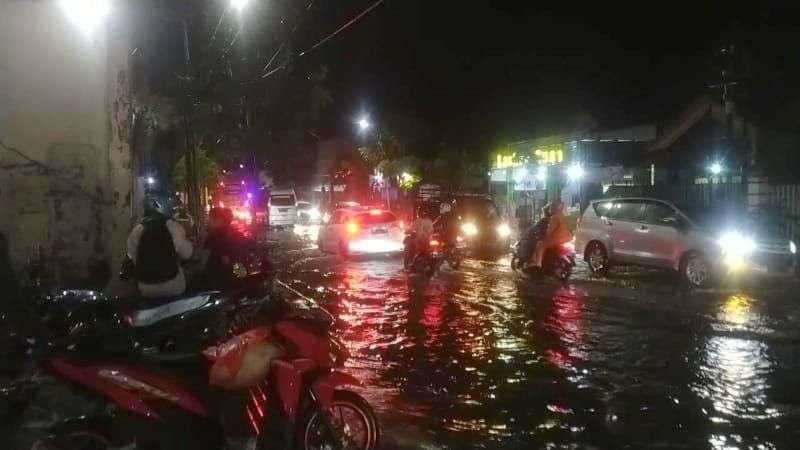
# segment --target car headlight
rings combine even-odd
[[[502,223],[504,224],[499,225],[497,229],[498,234],[502,237],[504,238],[510,236],[511,232],[511,229],[508,224]]]
[[[744,256],[748,255],[754,251],[756,247],[754,239],[750,236],[746,236],[739,232],[734,231],[725,233],[721,236],[718,242],[721,247],[723,254],[730,255]]]
[[[789,247],[790,251],[792,254],[796,254],[797,250],[796,243],[795,245],[794,241],[789,241]]]
[[[478,230],[477,226],[473,223],[472,222],[469,222],[462,224],[461,229],[463,233],[467,236],[473,236],[477,234],[478,234]]]
[[[319,220],[321,215],[319,209],[315,208],[312,208],[308,210],[309,219],[314,220]]]
[[[322,215],[322,222],[327,224],[330,220],[330,216],[327,212]]]

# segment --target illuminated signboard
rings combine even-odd
[[[556,144],[532,146],[525,150],[518,147],[521,151],[520,153],[507,149],[498,152],[493,163],[493,169],[506,169],[520,167],[526,165],[546,166],[563,164],[567,158],[568,149],[561,143]]]
[[[540,165],[551,165],[564,163],[564,154],[563,147],[560,143],[548,146],[538,147],[533,150],[533,154],[536,162]]]

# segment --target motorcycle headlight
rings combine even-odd
[[[472,222],[469,222],[462,224],[461,229],[463,233],[467,236],[473,236],[477,234],[478,234],[478,230],[477,226],[473,223]]]
[[[796,243],[795,245],[794,241],[789,241],[789,247],[790,251],[792,254],[796,254],[797,250]]]
[[[503,238],[507,237],[511,235],[511,229],[508,224],[502,223],[504,224],[499,225],[497,229],[498,234]]]

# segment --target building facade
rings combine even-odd
[[[123,254],[125,238],[131,226],[131,201],[132,183],[130,138],[131,126],[130,33],[122,4],[118,2],[106,18],[88,17],[86,22],[80,23],[79,11],[66,11],[60,2],[52,0],[34,1],[3,0],[0,4],[0,233],[7,235],[13,267],[18,271],[35,258],[43,257],[56,280],[84,279],[98,265],[116,268]]]

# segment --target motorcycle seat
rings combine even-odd
[[[157,299],[158,304],[154,306],[152,299],[142,300],[136,303],[129,314],[130,320],[130,325],[134,327],[146,327],[168,318],[180,315],[200,308],[207,304],[214,296],[215,292],[201,292],[203,293],[185,294],[180,296],[162,299]]]

